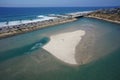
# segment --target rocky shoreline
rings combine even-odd
[[[51,16],[53,17],[57,17],[54,19],[52,19],[41,21],[31,23],[23,24],[12,26],[10,26],[0,27],[0,39],[6,38],[12,36],[25,33],[28,32],[29,32],[45,28],[52,26],[66,23],[71,22],[77,20],[77,18],[82,17],[86,17],[99,19],[111,22],[118,23],[120,24],[120,8],[112,8],[108,9],[102,9],[94,11],[89,11],[91,12],[87,11],[82,13],[83,12],[78,13],[74,13],[66,15],[56,16]]]
[[[120,24],[120,8],[113,8],[109,9],[103,9],[92,12],[88,15],[84,17],[94,18],[103,20],[111,22],[118,23]]]
[[[14,27],[14,25],[12,28],[8,27],[5,27],[5,30],[2,31],[2,28],[0,34],[0,39],[6,38],[12,36],[18,35],[19,34],[23,34],[24,33],[33,31],[41,29],[52,26],[60,24],[62,24],[70,22],[77,20],[76,18],[67,18],[61,19],[61,18],[57,20],[49,20],[40,22],[27,24],[26,25],[24,24],[19,26],[21,27],[16,27],[18,26]],[[30,27],[25,27],[28,26]]]

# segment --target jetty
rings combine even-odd
[[[62,24],[70,22],[77,20],[77,19],[87,15],[92,12],[90,11],[86,11],[84,12],[80,12],[70,13],[62,15],[51,15],[53,14],[46,16],[37,16],[40,17],[40,18],[32,20],[22,20],[18,21],[6,22],[0,23],[0,39],[3,38],[10,37],[8,36],[13,36],[15,35],[24,33],[40,29],[48,27],[55,25]]]

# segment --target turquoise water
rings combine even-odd
[[[0,40],[0,80],[120,80],[120,61],[119,63],[120,57],[120,35],[119,37],[120,31],[120,24],[118,24],[110,23],[105,21],[87,18],[82,18],[77,21],[60,25],[54,26],[40,30],[16,36],[13,37]],[[49,36],[60,33],[78,30],[79,29],[81,29],[86,31],[86,35],[82,38],[81,42],[78,47],[81,53],[82,53],[90,55],[95,55],[92,57],[96,59],[95,60],[91,60],[90,62],[83,65],[77,66],[73,66],[65,63],[59,60],[43,49],[42,48],[43,45],[47,44],[48,41],[49,43]]]

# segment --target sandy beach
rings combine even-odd
[[[93,18],[106,21],[114,23],[116,23],[120,24],[120,21],[107,19],[94,16],[86,16],[84,17]]]
[[[82,36],[86,35],[85,34],[85,31],[81,30],[78,30],[76,31],[63,33],[51,36],[50,38],[50,42],[48,42],[44,47],[43,45],[43,49],[47,50],[49,52],[54,56],[60,60],[66,63],[73,64],[78,64],[76,61],[75,57],[75,53],[76,47],[82,38]]]

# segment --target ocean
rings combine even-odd
[[[75,12],[87,11],[98,10],[96,9],[107,8],[111,8],[109,7],[42,7],[38,8],[40,7],[34,8],[22,8],[18,7],[20,8],[9,7],[11,8],[7,7],[0,7],[0,22],[12,21],[25,20],[34,19],[38,17],[39,15],[43,15],[56,14],[63,14]]]
[[[120,24],[117,24],[101,20],[94,19],[90,18],[83,18],[85,17],[81,18],[76,21],[59,25],[57,25],[47,28],[15,36],[3,39],[0,40],[0,80],[120,80],[120,50],[120,36],[119,38],[120,30]],[[63,62],[52,55],[47,51],[42,48],[42,46],[36,46],[40,41],[44,42],[49,41],[49,37],[52,35],[58,34],[66,32],[76,31],[77,30],[82,30],[86,31],[86,35],[82,38],[80,45],[79,43],[76,49],[80,51],[80,53],[86,54],[88,55],[92,55],[91,61],[88,63],[82,65],[74,66]],[[84,11],[89,10],[87,11],[99,9],[101,8],[49,8],[0,8],[0,21],[3,22],[7,20],[11,21],[13,20],[26,19],[30,19],[32,15],[32,19],[39,15],[56,14],[63,14],[67,13],[80,11]],[[77,60],[79,60],[79,54],[75,54]]]

